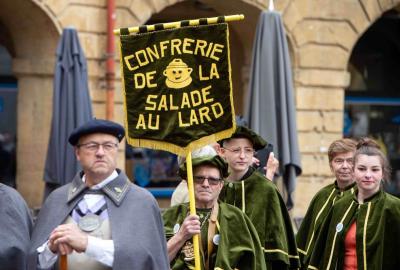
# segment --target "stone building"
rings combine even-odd
[[[293,216],[303,216],[312,196],[319,188],[332,180],[326,153],[328,145],[332,140],[342,137],[346,90],[353,82],[350,61],[354,48],[366,31],[380,18],[389,11],[396,19],[400,10],[400,0],[275,0],[275,9],[281,11],[291,54],[295,91],[300,150],[302,155],[303,175],[298,178]],[[13,124],[17,140],[17,181],[18,189],[32,207],[40,206],[43,192],[43,171],[50,127],[52,104],[52,85],[56,46],[63,28],[69,26],[76,28],[88,61],[89,85],[95,117],[105,118],[105,58],[106,54],[107,0],[14,0],[0,2],[0,47],[5,48],[12,68],[7,75],[17,79],[14,112],[10,115],[16,119]],[[267,7],[269,1],[249,0],[193,0],[189,1],[165,0],[116,0],[116,27],[138,26],[143,24],[222,15],[242,14],[246,17],[244,21],[231,23],[230,28],[233,74],[234,95],[236,111],[241,114],[248,82],[253,40],[259,13]],[[118,56],[116,56],[116,88],[114,113],[116,121],[122,122],[123,112]],[[121,151],[119,166],[124,167],[124,156]],[[1,122],[5,123],[6,119],[0,112]],[[0,66],[7,62],[0,57]]]

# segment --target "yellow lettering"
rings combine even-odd
[[[223,115],[224,113],[223,107],[222,107],[221,103],[217,102],[219,103],[215,103],[211,105],[212,110],[216,119]],[[216,110],[218,109],[219,111]]]
[[[175,39],[171,40],[171,55],[174,55],[175,53],[174,51],[176,50],[178,54],[181,54],[180,48],[179,47],[181,46],[182,42],[180,39]]]
[[[153,46],[154,50],[153,50],[149,47],[146,48],[146,51],[149,57],[150,57],[150,61],[153,62],[154,62],[154,59],[155,58],[158,59],[160,58],[159,55],[156,45],[154,44]],[[153,55],[154,57],[153,59]]]
[[[208,46],[207,52],[206,53],[206,57],[209,57],[211,51],[213,47],[213,42],[211,42]]]
[[[181,112],[178,112],[179,127],[188,127],[191,125],[188,123],[183,123],[182,119],[182,115]]]
[[[203,103],[209,103],[214,101],[214,99],[212,98],[207,98],[210,94],[209,90],[211,89],[211,85],[208,86],[204,88],[203,87],[201,91],[202,93]]]
[[[192,109],[190,113],[190,125],[194,125],[194,124],[198,125],[199,123],[197,118],[196,111]]]
[[[189,38],[184,38],[182,49],[182,52],[185,53],[189,54],[193,54],[193,51],[189,50],[189,48],[192,44],[193,42],[194,44],[194,40]]]
[[[197,55],[199,50],[201,51],[201,55],[204,56],[205,54],[205,52],[204,51],[207,45],[207,42],[204,40],[197,40],[196,42],[195,51],[194,49],[194,54]]]
[[[157,98],[157,95],[148,95],[146,100],[146,104],[147,104],[151,105],[151,107],[147,106],[145,106],[145,110],[152,110],[152,111],[156,109],[156,102],[155,102],[151,100]]]
[[[161,95],[161,96],[158,108],[159,111],[162,110],[168,111],[168,107],[167,102],[166,95]]]
[[[175,102],[173,100],[174,96],[173,95],[169,95],[170,99],[170,110],[177,110],[180,108],[172,103]]]
[[[216,56],[215,57],[215,53],[222,53],[224,46],[225,45],[219,44],[215,44],[211,53],[210,58],[215,60],[218,61],[219,61],[220,58]]]
[[[168,48],[167,45],[169,43],[168,39],[167,41],[161,41],[160,44],[161,53],[161,57],[164,57],[165,56],[165,52],[167,49]]]
[[[190,92],[192,102],[192,106],[195,107],[201,104],[202,102],[201,95],[199,91],[197,90],[195,90]]]
[[[189,97],[188,94],[184,92],[182,97],[181,108],[182,109],[186,106],[188,108],[192,107],[190,105]]]
[[[213,79],[215,76],[218,80],[220,78],[219,75],[217,68],[216,63],[212,63],[211,65],[210,74],[210,79]]]
[[[202,123],[204,123],[204,118],[208,118],[206,119],[209,121],[210,123],[211,119],[208,114],[209,114],[209,108],[207,107],[203,107],[199,109],[200,121]]]
[[[149,62],[149,61],[145,52],[145,50],[140,50],[135,53],[136,58],[138,62],[139,66],[144,66],[148,64]],[[140,58],[140,55],[144,56],[143,57],[143,59]]]
[[[146,80],[148,88],[152,88],[157,87],[157,84],[156,83],[152,84],[151,81],[152,80],[154,79],[154,75],[156,74],[156,71],[150,71],[152,72],[147,72],[146,75]]]
[[[134,76],[134,80],[135,88],[138,89],[143,89],[145,87],[146,83],[146,81],[145,74],[141,73],[135,73]]]
[[[207,77],[203,76],[202,67],[202,65],[199,65],[199,77],[200,81],[209,80],[209,77]]]
[[[126,65],[130,71],[133,71],[137,69],[138,67],[139,66],[134,66],[132,67],[129,61],[134,58],[134,55],[127,55],[129,56],[125,56],[124,59]]]
[[[156,115],[156,124],[152,126],[152,114],[150,113],[149,115],[148,128],[152,130],[158,130],[159,128],[159,115]]]
[[[145,121],[144,118],[143,114],[139,114],[138,121],[136,127],[136,129],[146,129]]]

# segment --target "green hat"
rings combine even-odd
[[[237,126],[236,129],[235,133],[229,138],[219,141],[219,143],[222,147],[224,141],[235,138],[245,138],[249,139],[252,143],[253,144],[253,148],[257,151],[263,149],[267,144],[267,142],[260,136],[249,128],[242,126]]]
[[[220,172],[221,177],[225,178],[229,175],[228,170],[228,165],[221,157],[217,155],[213,156],[207,155],[209,156],[205,156],[194,158],[192,160],[192,166],[193,168],[197,167],[201,165],[210,165],[217,168]],[[187,170],[186,166],[186,162],[180,166],[179,171],[180,178],[187,179]]]

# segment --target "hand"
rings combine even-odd
[[[187,216],[182,224],[180,229],[178,232],[179,236],[184,240],[186,241],[190,239],[196,234],[200,234],[200,230],[201,232],[199,217],[196,215],[190,215],[188,216]]]
[[[252,159],[252,164],[256,166],[257,168],[260,164],[260,160],[253,156]]]
[[[274,157],[274,153],[272,152],[271,152],[268,158],[266,166],[264,168],[266,171],[266,175],[265,175],[267,179],[272,180],[273,180],[275,174],[279,167],[279,160]]]
[[[55,253],[57,252],[62,255],[69,254],[74,250],[79,253],[83,252],[86,250],[88,242],[88,237],[85,233],[80,230],[76,224],[63,224],[55,228],[50,235],[49,240],[49,247],[52,252]]]

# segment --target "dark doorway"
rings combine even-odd
[[[385,187],[388,192],[400,197],[400,14],[394,10],[390,10],[382,15],[363,35],[356,44],[351,55],[348,70],[351,74],[351,82],[349,87],[346,91],[345,104],[344,135],[350,137],[363,137],[367,136],[375,138],[387,156],[393,169],[392,179],[386,179]]]

